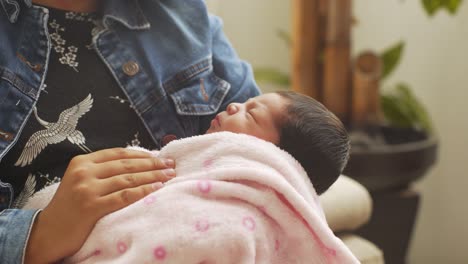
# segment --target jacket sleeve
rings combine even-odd
[[[0,212],[0,263],[7,264],[15,264],[24,262],[24,256],[32,225],[40,210],[6,209]]]
[[[216,75],[230,84],[230,89],[219,109],[219,112],[224,111],[229,103],[234,102],[243,102],[260,94],[260,91],[255,81],[251,65],[240,59],[223,31],[223,25],[221,19],[213,15],[210,15],[210,30],[212,37],[212,56],[213,68]],[[210,115],[202,118],[201,123],[201,129],[200,133],[204,133],[209,126],[210,122],[214,115]]]

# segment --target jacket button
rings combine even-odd
[[[162,146],[164,146],[168,144],[170,142],[178,138],[176,137],[178,136],[172,135],[174,134],[171,134],[164,136],[162,140]]]
[[[136,62],[132,61],[127,61],[122,67],[123,70],[125,74],[129,76],[133,76],[139,72],[139,66]]]

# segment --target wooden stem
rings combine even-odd
[[[320,100],[319,95],[318,70],[319,54],[319,50],[318,50],[320,38],[319,33],[319,0],[293,0],[292,31],[292,89]]]
[[[355,60],[354,66],[353,77],[352,106],[352,124],[356,127],[360,127],[373,124],[378,123],[381,115],[380,104],[379,84],[382,69],[381,60],[379,56],[372,52],[368,51],[360,54]]]
[[[350,35],[351,21],[351,14],[352,0],[328,0],[328,14],[326,40],[324,55],[324,70],[323,93],[323,102],[326,107],[337,115],[344,122],[348,121],[350,106],[350,70],[351,66],[350,59],[350,46],[351,39]]]

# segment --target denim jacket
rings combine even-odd
[[[223,33],[220,18],[209,15],[203,0],[102,0],[103,4],[100,31],[93,39],[93,47],[112,74],[158,146],[162,146],[166,136],[180,138],[202,133],[208,128],[210,121],[216,113],[224,109],[231,102],[241,102],[259,94],[250,66],[239,59]],[[51,45],[47,29],[48,12],[46,8],[32,5],[31,0],[0,0],[0,161],[14,145],[39,98],[47,71]],[[0,263],[22,263],[26,244],[32,224],[38,211],[32,210],[8,209],[12,202],[13,192],[11,184],[0,182]]]

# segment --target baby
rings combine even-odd
[[[170,158],[176,161],[176,177],[165,183],[164,187],[131,205],[104,217],[98,222],[82,247],[76,254],[64,260],[65,263],[187,263],[191,264],[238,263],[359,263],[350,251],[333,233],[326,222],[317,194],[323,192],[336,180],[348,159],[349,143],[345,130],[339,120],[323,106],[311,98],[292,92],[278,92],[255,97],[244,103],[233,103],[213,119],[206,135],[176,140],[165,146],[158,154],[162,158]],[[30,208],[44,207],[53,195],[54,186],[50,186],[36,194],[26,206]],[[50,197],[37,201],[44,194]]]
[[[310,97],[290,91],[281,91],[255,97],[242,104],[238,103],[230,104],[224,112],[220,113],[211,121],[211,125],[206,133],[226,131],[251,135],[270,142],[289,153],[304,167],[318,194],[322,193],[335,182],[347,163],[349,156],[350,144],[347,132],[340,120],[320,103]]]

